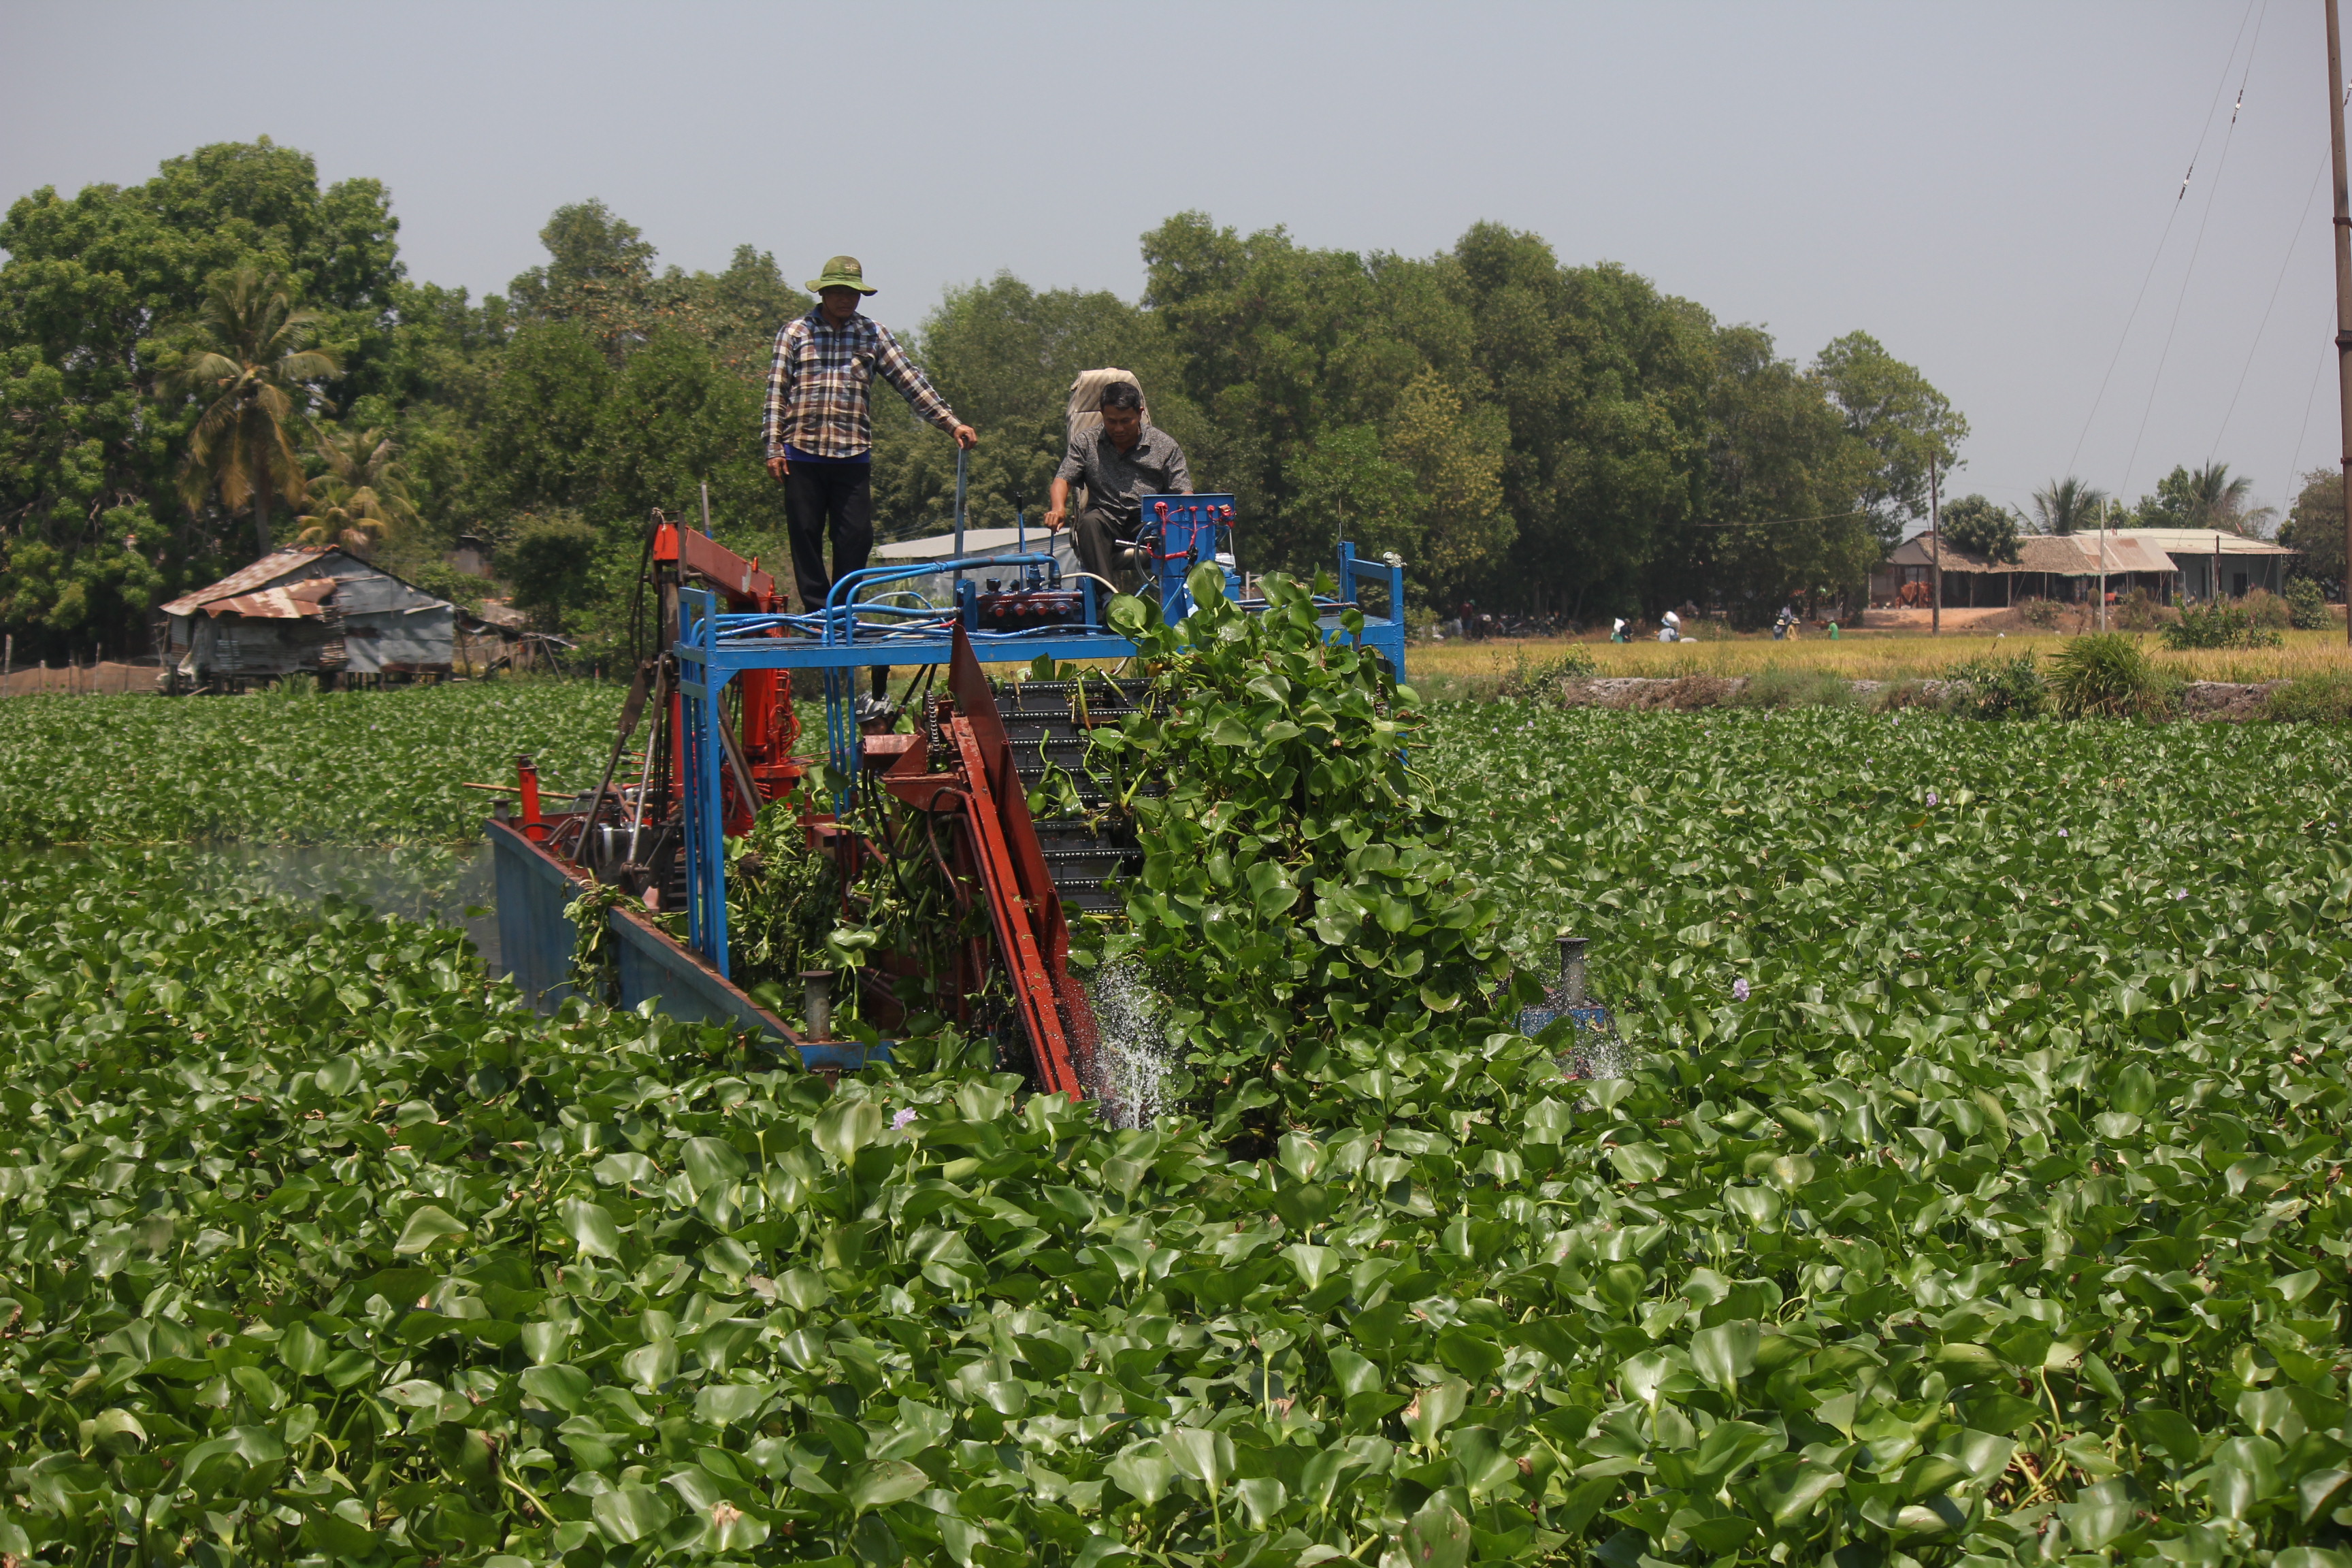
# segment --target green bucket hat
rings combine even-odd
[[[845,287],[853,289],[864,295],[872,295],[878,291],[865,282],[861,263],[854,257],[837,254],[826,262],[820,277],[805,284],[811,291],[819,292],[829,287]]]

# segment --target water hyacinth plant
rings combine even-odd
[[[1153,645],[1154,678],[1202,695],[1130,742],[1173,781],[1122,962],[1152,964],[1194,1062],[1178,1108],[1138,1130],[1019,1089],[978,1043],[939,1033],[903,1042],[896,1066],[830,1085],[715,1032],[591,1008],[541,1020],[485,978],[454,931],[210,888],[172,852],[20,861],[0,882],[0,1461],[10,1474],[0,1553],[43,1563],[646,1564],[650,1563],[1440,1564],[2170,1563],[2323,1568],[2342,1559],[2352,1486],[2342,1319],[2352,1215],[2342,1171],[2352,856],[2335,829],[2347,749],[2330,730],[2042,728],[1818,710],[1686,716],[1484,707],[1424,713],[1374,670],[1339,668],[1287,590],[1268,626],[1207,618]],[[1638,1055],[1622,1079],[1564,1080],[1548,1047],[1484,1021],[1572,915]],[[1255,907],[1285,883],[1302,937]],[[1356,770],[1345,797],[1315,788],[1317,765]],[[1424,923],[1432,974],[1399,975]]]

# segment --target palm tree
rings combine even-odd
[[[2069,534],[2096,527],[2106,499],[2104,491],[2071,476],[2053,480],[2032,494],[2032,500],[2038,531],[2050,534]]]
[[[253,509],[258,552],[265,555],[273,548],[269,518],[273,496],[299,503],[304,492],[303,468],[292,438],[317,382],[340,374],[340,363],[332,352],[312,346],[317,312],[293,308],[279,276],[243,268],[214,279],[196,321],[194,341],[165,373],[162,384],[167,395],[193,395],[206,404],[191,437],[179,487],[193,512],[214,489],[231,514],[249,503]]]
[[[2189,527],[2259,535],[2276,514],[2272,508],[2250,508],[2251,480],[2245,477],[2229,478],[2227,463],[2210,462],[2187,474],[2181,491]]]
[[[396,447],[389,437],[378,429],[337,432],[320,438],[316,446],[329,470],[308,487],[317,510],[297,518],[303,527],[297,542],[342,544],[363,555],[385,536],[417,521],[417,513],[408,492],[406,474],[395,459]]]

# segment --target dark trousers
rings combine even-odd
[[[1075,549],[1082,569],[1117,584],[1126,584],[1132,574],[1119,570],[1115,557],[1113,540],[1131,532],[1136,524],[1131,521],[1118,521],[1094,508],[1081,510],[1073,525]]]
[[[821,612],[835,580],[867,566],[873,543],[871,463],[815,463],[799,459],[792,463],[785,482],[786,514],[801,612]],[[824,547],[829,535],[833,550],[833,571],[827,574]]]

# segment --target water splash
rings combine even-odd
[[[1135,964],[1114,961],[1097,969],[1087,988],[1098,1036],[1093,1056],[1094,1089],[1105,1121],[1121,1129],[1148,1127],[1167,1107],[1163,1080],[1178,1063],[1165,1035],[1166,1002]]]

